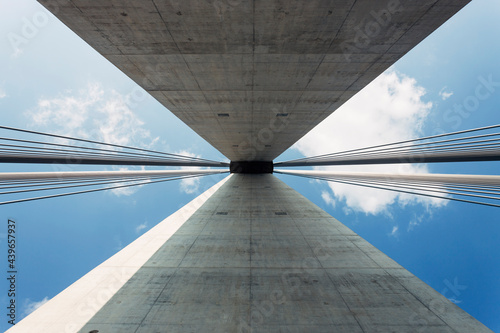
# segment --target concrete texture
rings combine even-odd
[[[149,332],[411,332],[492,332],[484,326],[360,237],[272,175],[234,174],[169,238],[87,323],[79,332],[87,333],[97,329],[100,333]]]
[[[203,198],[177,213],[81,279],[15,326],[9,332],[230,332],[489,332],[487,328],[330,216],[270,174],[261,175],[233,174],[202,206]],[[194,0],[172,1],[146,0],[39,0],[70,28],[232,161],[271,161],[366,85],[466,4],[469,0],[378,1],[368,0],[290,0]]]
[[[41,332],[74,333],[81,329],[109,300],[125,284],[178,229],[182,224],[188,220],[229,177],[227,177],[167,218],[119,252],[91,271],[7,331],[11,333],[34,333]],[[101,333],[107,332],[101,329]]]
[[[275,158],[370,82],[470,1],[426,0],[422,1],[402,0],[375,1],[371,0],[310,0],[306,1],[262,0],[194,0],[172,1],[146,0],[38,0],[77,34],[232,161],[247,161],[254,160],[271,161]]]

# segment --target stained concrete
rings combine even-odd
[[[71,29],[233,162],[254,160],[271,161],[284,151],[395,62],[471,0],[389,0],[385,1],[363,0],[291,0],[194,0],[172,1],[148,0],[39,0]]]
[[[272,175],[255,175],[235,174],[194,213],[79,332],[86,333],[95,330],[108,333],[116,332],[358,332],[491,332],[487,328],[339,222]]]

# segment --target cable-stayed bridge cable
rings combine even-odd
[[[221,162],[190,156],[168,153],[141,148],[127,146],[71,137],[4,126],[0,126],[1,130],[39,137],[62,139],[76,142],[80,145],[48,142],[26,138],[12,138],[4,136],[0,137],[0,157],[0,163],[40,163],[73,164],[116,165],[185,166],[226,167],[230,165],[225,162]],[[98,147],[89,147],[82,144],[92,144]]]
[[[437,135],[362,148],[353,149],[339,152],[275,163],[276,167],[315,166],[342,165],[377,164],[410,163],[451,162],[480,161],[495,161],[500,160],[500,132],[488,133],[493,130],[498,130],[500,125],[494,125],[485,127]],[[468,133],[475,133],[478,135],[471,135],[456,137]],[[428,141],[437,138],[441,140]]]
[[[33,192],[66,190],[71,188],[95,186],[103,186],[103,187],[79,191],[58,193],[43,196],[33,197],[26,197],[18,199],[13,199],[0,202],[0,205],[3,205],[45,199],[107,190],[123,188],[141,185],[151,184],[174,180],[224,173],[229,171],[213,170],[168,170],[158,171],[154,170],[150,171],[104,171],[82,172],[54,172],[0,173],[0,181],[4,184],[12,184],[7,191],[0,191],[0,195],[24,194]],[[16,189],[16,182],[21,182],[22,185]],[[35,187],[30,186],[29,182],[35,182]],[[108,186],[121,183],[124,185]]]
[[[393,191],[442,199],[458,201],[478,204],[496,207],[500,207],[500,176],[480,175],[427,174],[391,174],[357,173],[324,171],[310,170],[280,170],[274,172],[285,174],[317,179],[340,183]],[[471,200],[458,198],[455,196],[474,198]]]

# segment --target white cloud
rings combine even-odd
[[[306,156],[312,156],[410,139],[421,136],[422,127],[432,106],[431,102],[425,102],[421,99],[425,94],[425,90],[417,84],[416,80],[394,71],[388,71],[380,76],[293,146]],[[446,204],[440,200],[400,193],[344,184],[328,182],[329,186],[337,201],[344,201],[350,209],[370,214],[387,213],[387,206],[397,203],[403,206],[410,204],[421,203],[432,206],[438,206]],[[394,164],[393,165],[341,166],[329,170],[356,172],[391,173],[428,173],[427,165]]]
[[[181,180],[180,185],[180,190],[185,193],[187,194],[191,194],[195,193],[199,191],[200,179],[200,177],[193,177],[189,178],[185,178]],[[200,155],[196,155],[190,152],[183,150],[184,151],[176,152],[176,154],[181,155],[200,158],[201,157]],[[200,170],[203,168],[199,167],[182,167],[179,169],[184,170]]]
[[[77,92],[67,91],[57,97],[40,99],[36,107],[32,110],[28,111],[25,115],[31,119],[31,126],[37,129],[51,133],[115,144],[149,148],[157,142],[159,138],[152,138],[150,132],[143,128],[144,123],[136,116],[126,103],[127,97],[113,90],[107,91],[98,83],[92,83]],[[110,190],[115,196],[129,196],[136,192],[140,186],[134,186]],[[107,187],[123,185],[124,184],[112,184]],[[56,140],[66,142],[70,140]],[[119,170],[128,170],[126,167]]]
[[[157,140],[157,138],[151,138],[150,132],[143,128],[144,123],[133,113],[126,103],[126,97],[113,90],[105,91],[100,83],[93,83],[77,92],[67,91],[59,97],[40,99],[36,108],[25,114],[32,120],[33,127],[42,128],[52,133],[100,141],[122,145],[149,146]]]
[[[345,215],[349,215],[353,213],[353,210],[348,207],[349,206],[344,206],[343,209],[342,209]]]
[[[444,87],[440,90],[439,95],[442,99],[442,100],[446,100],[447,99],[453,95],[453,92],[451,91],[446,91],[447,89],[446,85],[445,87]]]
[[[398,226],[394,226],[390,234],[390,236],[397,237],[398,235],[398,231],[399,227]]]
[[[147,184],[137,185],[133,184],[137,184],[137,182],[132,181],[128,181],[130,182],[114,183],[108,184],[107,187],[122,186],[127,185],[135,185],[128,187],[124,187],[114,188],[110,190],[111,193],[119,197],[122,196],[129,196],[137,192],[139,188]],[[112,169],[120,171],[127,171],[132,170],[132,169],[125,167],[115,167]],[[142,179],[138,181],[142,183],[148,183],[152,181],[149,179]],[[139,169],[144,170],[146,170],[145,169],[144,165]]]
[[[325,191],[322,191],[321,196],[324,201],[329,205],[330,205],[335,208],[335,203],[336,205],[335,199],[331,196],[329,192]]]
[[[132,187],[124,187],[111,189],[111,193],[119,197],[122,196],[130,196],[135,193],[136,193],[139,186],[142,186],[140,185]],[[128,182],[126,183],[121,183],[118,185],[114,185],[116,186],[127,185],[131,185],[134,183]]]
[[[119,197],[122,196],[130,196],[135,193],[136,193],[138,189],[145,185],[137,185],[133,186],[125,187],[114,188],[110,190],[111,193]],[[118,186],[133,185],[137,183],[133,182],[124,182],[122,183],[117,183],[109,185],[107,186],[109,187]],[[142,182],[149,182],[149,180],[142,180]]]
[[[181,190],[187,194],[191,194],[196,193],[199,189],[200,179],[197,177],[192,177],[190,178],[185,178],[181,180],[180,186]]]
[[[5,98],[7,95],[4,89],[0,88],[0,99],[3,98]]]
[[[25,317],[27,316],[36,310],[49,301],[49,299],[48,297],[44,297],[41,301],[33,301],[30,299],[29,298],[24,301],[23,308],[24,308],[23,313],[23,317]]]
[[[143,229],[147,228],[147,222],[145,222],[139,225],[135,228],[136,233],[140,233]]]
[[[413,218],[410,221],[408,227],[408,231],[410,231],[414,229],[414,228],[422,223],[423,219],[423,215],[420,215],[414,214]]]

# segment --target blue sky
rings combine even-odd
[[[130,145],[147,147],[170,152],[184,152],[216,160],[226,159],[59,22],[32,0],[12,1],[0,0],[0,116],[2,125],[97,138],[109,138]],[[495,32],[500,31],[500,5],[498,1],[475,0],[408,54],[368,88],[365,97],[351,101],[277,160],[317,154],[319,148],[329,152],[346,147],[346,143],[365,146],[386,138],[397,139],[405,135],[429,135],[500,123],[500,85],[490,85],[489,97],[474,104],[477,87],[489,81],[500,83],[500,46]],[[384,193],[373,195],[368,192],[294,177],[279,175],[284,181],[359,234],[420,278],[495,331],[500,331],[500,255],[498,211],[492,208],[459,203],[442,203]],[[0,207],[0,220],[14,219],[18,226],[18,300],[22,313],[53,296],[223,177],[210,176],[193,183],[170,182],[145,186],[128,193],[104,192]],[[380,171],[407,170],[417,172],[498,174],[498,163],[464,163],[451,165],[436,164],[399,169],[386,168]],[[32,171],[41,169],[28,165],[18,166],[0,165],[0,171]],[[336,126],[357,133],[356,140],[342,140],[342,132],[332,130]],[[370,114],[376,114],[377,127],[361,122],[352,123],[352,118],[365,119]],[[1,249],[6,253],[5,228],[0,233]],[[7,294],[0,291],[0,303],[7,304]],[[0,320],[0,329],[9,328],[5,320]],[[68,170],[95,169],[72,166]],[[0,290],[8,289],[2,278]],[[77,105],[85,105],[84,109],[75,109]],[[321,142],[314,148],[310,142]],[[15,39],[14,34],[24,39]]]

